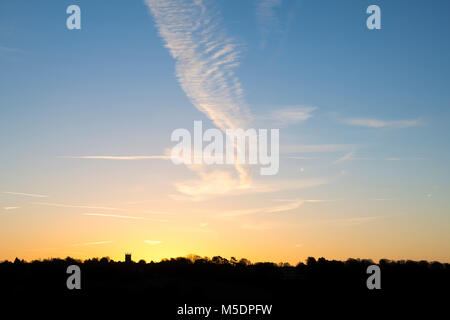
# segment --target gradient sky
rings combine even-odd
[[[0,260],[18,257],[29,259],[70,256],[80,258],[108,256],[122,260],[124,252],[132,251],[134,259],[156,260],[193,253],[204,256],[245,257],[253,261],[287,261],[295,263],[311,256],[338,259],[354,258],[423,259],[450,262],[450,175],[449,164],[450,51],[448,14],[450,1],[293,1],[284,0],[195,2],[163,1],[38,1],[2,0],[0,6]],[[252,167],[251,182],[242,189],[234,166],[195,169],[160,158],[175,144],[169,138],[175,128],[193,129],[193,120],[203,120],[205,127],[215,127],[221,120],[256,128],[280,128],[280,170],[277,175],[263,177]],[[366,8],[373,3],[381,6],[382,30],[366,29]],[[66,29],[66,8],[73,3],[81,7],[82,30]],[[212,59],[197,53],[214,44],[223,52]],[[219,87],[204,71],[218,76]],[[229,113],[230,103],[240,112]],[[208,115],[201,106],[212,109]]]

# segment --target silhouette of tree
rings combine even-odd
[[[242,257],[239,261],[239,265],[243,266],[247,266],[251,265],[251,264],[250,260],[243,258]]]
[[[100,263],[104,263],[103,264],[111,262],[110,261],[110,257],[104,257],[100,259]]]
[[[310,267],[316,265],[316,259],[313,257],[308,257],[306,261],[308,263],[306,263],[308,267]]]
[[[69,265],[76,264],[81,267],[83,280],[82,291],[84,297],[111,297],[124,299],[129,296],[144,298],[157,306],[164,301],[170,301],[184,303],[189,300],[207,302],[222,302],[231,297],[237,301],[249,301],[256,297],[261,300],[296,305],[309,299],[323,300],[326,295],[337,297],[345,297],[353,303],[375,299],[377,306],[386,301],[397,301],[398,297],[417,296],[424,292],[428,295],[441,292],[447,292],[450,287],[450,265],[446,263],[421,261],[393,261],[382,258],[378,263],[382,273],[382,295],[374,295],[366,287],[367,267],[374,262],[366,259],[350,259],[343,261],[328,260],[322,257],[317,260],[313,257],[308,257],[305,263],[300,262],[294,267],[287,263],[260,262],[252,264],[248,259],[232,257],[228,260],[220,256],[215,256],[211,259],[194,255],[147,263],[142,259],[137,263],[115,262],[107,257],[90,259],[82,261],[71,258],[57,259],[33,260],[30,264],[16,257],[13,263],[7,261],[0,263],[0,293],[7,293],[12,297],[35,296],[44,297],[51,302],[54,297],[72,295],[77,293],[67,290],[65,283],[67,277],[66,270]]]

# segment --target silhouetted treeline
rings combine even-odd
[[[251,263],[248,259],[224,258],[217,256],[210,259],[192,255],[191,256],[163,260],[159,262],[117,262],[105,257],[100,259],[96,258],[83,261],[68,258],[27,262],[17,259],[13,262],[0,262],[0,292],[5,295],[24,299],[34,297],[49,299],[70,299],[74,298],[89,301],[100,298],[104,300],[119,298],[134,301],[144,301],[160,308],[160,312],[171,312],[180,304],[268,303],[280,307],[273,309],[280,314],[285,314],[300,303],[306,306],[312,302],[322,301],[357,304],[380,305],[433,297],[448,299],[450,290],[450,265],[446,263],[419,261],[392,261],[383,259],[376,263],[370,260],[350,259],[343,261],[310,258],[294,266],[284,263]],[[68,290],[66,284],[67,277],[66,268],[75,264],[81,268],[81,290]],[[367,267],[374,264],[379,265],[381,272],[381,290],[368,290],[366,283],[368,276]]]

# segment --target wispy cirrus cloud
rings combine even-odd
[[[27,193],[17,192],[3,191],[5,192],[0,192],[0,193],[4,194],[13,195],[22,196],[38,198],[44,198],[48,197],[48,195],[36,194]]]
[[[0,52],[16,52],[21,51],[20,49],[8,47],[0,46]]]
[[[228,129],[245,128],[250,118],[249,112],[243,101],[243,92],[239,80],[235,75],[234,70],[239,63],[240,50],[236,42],[231,38],[227,37],[221,25],[220,15],[210,4],[206,4],[200,1],[158,0],[146,0],[157,26],[159,33],[176,62],[176,75],[182,88],[190,100],[197,109],[204,113],[222,130]]]
[[[279,30],[280,26],[279,27],[280,22],[278,17],[276,13],[276,8],[282,4],[282,0],[262,0],[257,2],[256,13],[260,27],[261,33],[262,43],[262,47],[265,47],[268,35],[275,30]]]
[[[306,203],[316,203],[325,202],[328,200],[316,200],[310,199],[312,200],[304,199],[278,199],[274,201],[285,202],[280,205],[257,208],[253,208],[234,210],[227,211],[220,214],[219,217],[236,217],[248,215],[258,213],[276,213],[290,211],[298,208]]]
[[[343,217],[339,218],[318,220],[314,222],[311,223],[314,224],[318,224],[316,225],[325,224],[329,224],[338,226],[343,227],[349,227],[358,226],[364,224],[376,222],[383,219],[388,218],[385,216],[359,216],[355,217]]]
[[[111,210],[115,211],[124,210],[122,209],[112,207],[96,206],[78,205],[62,204],[58,203],[40,202],[34,202],[33,204],[45,206],[55,207],[72,208],[90,209],[107,210]]]
[[[22,54],[26,52],[25,50],[17,48],[10,47],[0,46],[0,54],[4,53],[7,54]]]
[[[399,161],[416,160],[423,160],[426,158],[420,157],[389,157],[384,159],[387,161]]]
[[[113,218],[125,219],[138,220],[147,220],[157,222],[168,222],[168,220],[164,219],[158,219],[143,217],[139,216],[119,215],[112,214],[94,213],[84,213],[81,215],[90,216],[100,217]]]
[[[359,126],[373,128],[388,128],[386,127],[395,128],[402,128],[413,127],[423,125],[422,121],[418,119],[402,120],[383,120],[371,118],[350,118],[341,120],[344,124],[355,126]]]
[[[11,210],[19,209],[21,207],[3,207],[3,209],[8,211]]]
[[[286,158],[290,159],[301,160],[314,160],[319,159],[315,157],[311,157],[297,156],[287,156]]]
[[[248,128],[252,118],[243,98],[243,90],[234,70],[239,63],[240,48],[236,41],[226,35],[225,29],[221,25],[220,13],[215,9],[212,2],[206,3],[200,0],[189,1],[173,0],[145,0],[155,20],[158,31],[170,53],[176,62],[176,76],[184,92],[194,106],[212,120],[214,124],[224,132],[228,129]],[[239,177],[228,186],[248,186],[252,183],[249,171],[241,165],[236,163],[235,168]],[[187,181],[183,186],[178,185],[177,189],[182,189],[188,192],[193,188],[209,192],[205,186],[199,188],[199,184],[207,186],[209,182],[204,180],[205,175],[201,175],[200,180],[189,186]],[[201,169],[195,169],[199,173],[204,171]]]
[[[142,217],[131,216],[119,215],[110,214],[94,213],[84,213],[82,215],[91,216],[108,217],[119,218],[126,219],[130,219],[143,220],[146,218]]]
[[[109,240],[105,240],[107,241],[99,241],[87,242],[83,243],[73,244],[73,246],[83,246],[98,245],[109,244],[113,242]]]
[[[356,146],[345,144],[314,144],[312,145],[284,145],[280,146],[280,152],[285,153],[313,153],[332,152],[347,151],[352,149]]]
[[[269,120],[275,124],[280,127],[299,123],[307,120],[312,117],[313,111],[317,109],[316,107],[304,106],[294,106],[292,107],[287,107],[278,109],[271,112],[266,116],[262,118],[265,120]]]
[[[253,182],[251,186],[252,187],[239,185],[231,176],[227,177],[222,171],[214,173],[215,177],[208,175],[204,175],[202,181],[192,181],[176,183],[175,186],[182,195],[172,195],[173,200],[179,200],[202,201],[208,198],[226,195],[241,195],[276,192],[284,190],[290,190],[315,187],[329,183],[334,179],[318,178],[291,180],[278,180],[271,182],[267,182],[261,183],[257,181]]]
[[[164,241],[156,240],[144,240],[144,243],[151,245],[156,245],[164,243],[162,242]]]
[[[336,164],[347,161],[347,160],[351,160],[353,156],[354,152],[352,151],[351,151],[347,153],[333,162],[333,164]]]
[[[381,216],[369,216],[367,217],[356,217],[350,218],[338,219],[330,221],[328,222],[331,222],[342,225],[347,226],[360,225],[360,224],[372,222],[378,220],[382,218]]]
[[[289,201],[285,204],[271,207],[265,209],[263,212],[272,213],[282,212],[287,211],[293,210],[299,207],[305,203],[309,201],[307,200],[303,200],[302,199],[298,200]]]
[[[272,48],[274,40],[281,45],[288,40],[286,36],[290,29],[300,3],[300,0],[291,0],[287,1],[277,0],[256,0],[256,16],[260,32],[261,40],[261,47],[264,49],[269,40]]]
[[[152,155],[142,156],[132,155],[128,156],[108,155],[87,155],[83,156],[61,156],[58,158],[77,159],[86,159],[107,160],[145,160],[152,159],[171,160],[170,156],[166,155]]]
[[[180,193],[191,198],[191,200],[201,201],[207,198],[207,197],[224,195],[237,190],[244,190],[250,187],[241,184],[239,180],[235,179],[231,173],[223,170],[217,170],[210,172],[199,172],[200,180],[184,181],[175,183],[176,190]],[[176,196],[175,199],[183,199]]]

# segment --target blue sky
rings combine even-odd
[[[250,112],[253,126],[281,127],[281,162],[279,175],[272,178],[253,177],[256,182],[292,185],[305,183],[312,186],[299,189],[288,187],[269,194],[227,195],[194,201],[177,198],[177,183],[197,178],[196,173],[163,160],[123,161],[68,159],[63,157],[94,155],[161,155],[171,146],[170,135],[175,128],[192,128],[195,119],[214,127],[214,119],[196,106],[177,77],[177,61],[164,45],[172,35],[160,35],[166,19],[155,14],[144,1],[7,1],[0,3],[0,192],[45,194],[49,203],[96,207],[110,204],[116,208],[129,202],[151,201],[138,209],[176,210],[188,207],[193,220],[211,226],[211,233],[231,236],[227,231],[214,228],[204,211],[242,210],[260,206],[271,207],[267,199],[289,199],[288,203],[309,199],[327,200],[320,209],[308,208],[314,204],[301,205],[279,218],[260,213],[247,221],[231,222],[248,232],[267,231],[274,243],[304,243],[306,253],[324,252],[334,255],[332,232],[321,238],[321,246],[313,246],[308,239],[294,239],[299,230],[283,230],[285,224],[306,225],[310,222],[365,219],[369,222],[354,227],[343,242],[347,250],[334,256],[360,254],[351,245],[363,232],[372,229],[399,234],[401,246],[391,250],[388,243],[372,246],[368,256],[379,256],[386,252],[392,256],[422,258],[448,259],[450,219],[448,215],[449,159],[450,48],[447,13],[450,8],[448,1],[296,1],[206,1],[205,5],[218,27],[211,39],[230,39],[235,66],[232,70],[243,91],[226,96]],[[3,212],[0,218],[6,219],[0,228],[20,229],[36,211],[43,216],[43,223],[57,226],[68,222],[47,212],[30,197],[3,193],[0,197],[0,208],[18,207]],[[67,30],[65,9],[73,3],[81,7],[82,30]],[[382,30],[366,29],[366,8],[372,4],[380,5]],[[101,235],[75,233],[67,242],[120,241],[106,231]],[[33,240],[41,239],[37,230],[34,238],[25,242],[23,234],[5,235],[4,241],[22,243],[17,250],[31,250]],[[305,113],[306,120],[273,121],[287,109]],[[265,255],[256,247],[241,253],[263,259],[282,259],[270,251]],[[191,247],[167,250],[171,254],[191,253],[199,244],[194,241]],[[411,237],[412,229],[424,245],[415,251],[417,244]],[[125,211],[135,215],[136,208],[126,206]],[[229,248],[218,239],[215,248]],[[373,220],[382,220],[375,228],[369,224]],[[53,246],[51,238],[41,246]],[[287,260],[299,253],[289,251]],[[205,252],[213,252],[213,248],[199,248]],[[196,6],[189,1],[183,5]],[[41,254],[52,254],[39,249]],[[130,232],[140,233],[131,227]]]

